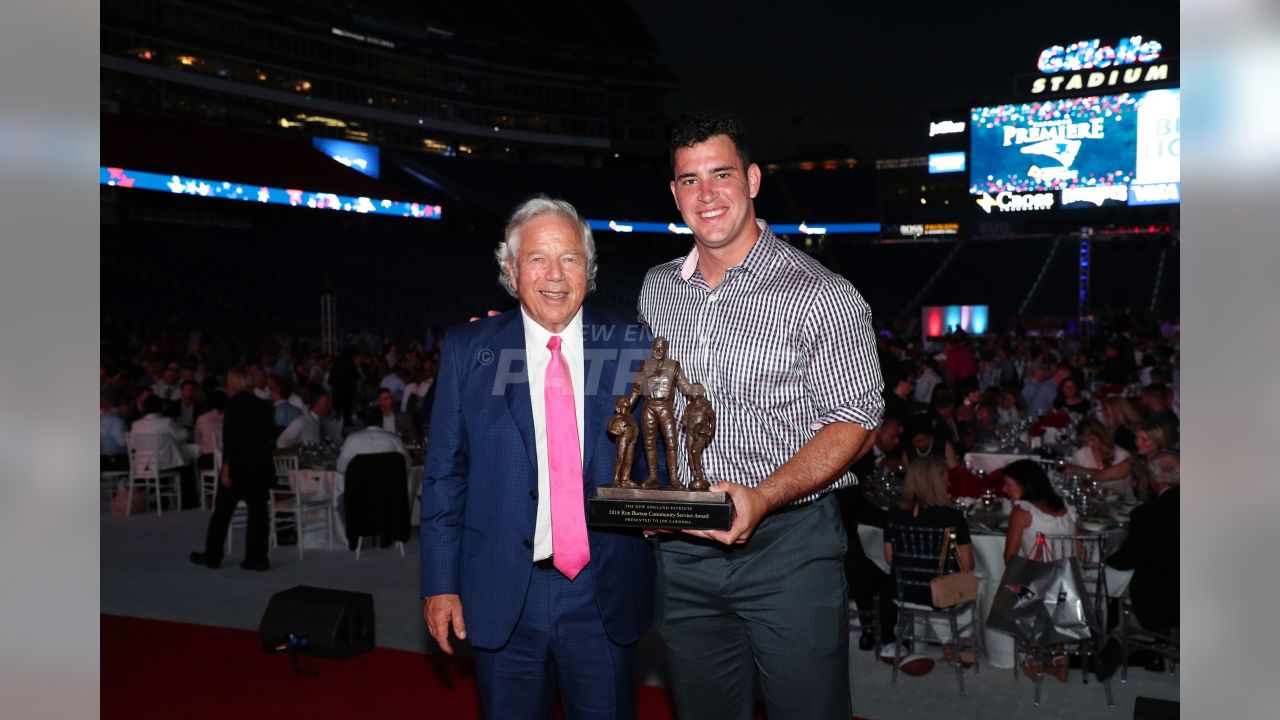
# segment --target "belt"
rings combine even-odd
[[[793,511],[796,510],[807,508],[822,500],[825,495],[816,499],[807,501],[802,503],[792,504],[786,505],[776,509],[771,514],[775,515]]]
[[[552,555],[544,559],[532,562],[534,569],[546,570],[555,569],[553,557]]]

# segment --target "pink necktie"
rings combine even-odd
[[[552,355],[545,374],[544,393],[551,502],[551,522],[554,566],[572,581],[590,559],[584,512],[583,479],[573,388],[567,364],[561,351],[561,337],[552,335],[547,345]]]

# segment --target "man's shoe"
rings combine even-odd
[[[220,559],[214,559],[205,554],[200,552],[191,552],[189,558],[192,563],[205,566],[211,569],[218,569],[220,565]]]
[[[265,560],[253,562],[245,561],[240,564],[240,567],[245,570],[264,571],[268,571],[270,567],[269,561]]]

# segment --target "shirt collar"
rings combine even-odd
[[[740,264],[734,267],[742,268],[751,274],[761,273],[768,266],[768,262],[776,250],[777,238],[764,220],[756,219],[757,224],[761,231],[754,245]],[[681,277],[687,282],[691,280],[698,268],[699,253],[696,243],[681,266]]]
[[[580,306],[573,318],[561,333],[556,333],[552,333],[537,322],[521,307],[520,309],[527,347],[538,348],[546,348],[549,338],[554,334],[559,335],[562,339],[562,351],[576,352],[580,353],[583,343],[583,310]]]

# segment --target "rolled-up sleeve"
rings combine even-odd
[[[805,379],[806,390],[819,414],[810,425],[814,431],[836,422],[855,423],[871,431],[879,427],[884,412],[883,378],[879,364],[870,307],[852,285],[842,278],[833,278],[816,299],[805,320],[802,336],[809,350]]]

